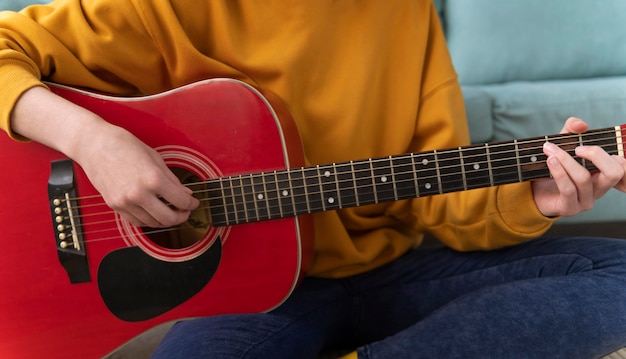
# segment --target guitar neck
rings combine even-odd
[[[526,139],[466,146],[450,149],[398,155],[354,161],[255,173],[211,179],[203,183],[208,198],[213,226],[221,226],[260,221],[399,200],[467,190],[550,177],[542,147],[546,141],[553,142],[573,156],[581,165],[592,171],[596,169],[592,163],[576,156],[573,149],[582,145],[600,146],[610,154],[624,156],[624,133],[626,125],[594,130],[581,134],[560,134]]]

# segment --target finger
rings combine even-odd
[[[617,185],[624,177],[624,167],[603,149],[598,146],[581,146],[575,149],[576,155],[593,163],[598,170],[593,176],[593,186],[594,196],[596,199],[604,195],[610,189]]]
[[[139,207],[135,207],[128,210],[117,210],[117,211],[123,219],[137,227],[144,227],[159,228],[159,222],[156,220],[148,213]]]
[[[149,221],[151,217],[151,227],[161,228],[174,226],[186,221],[189,216],[190,212],[189,210],[181,210],[170,207],[167,202],[155,196],[154,195],[148,202],[144,204],[142,209],[146,212]]]
[[[137,191],[126,197],[122,197],[109,204],[110,207],[118,212],[128,221],[136,226],[142,227],[146,226],[156,228],[170,227],[184,222],[190,214],[190,210],[181,210],[171,207],[166,200],[158,196],[154,191]],[[186,197],[191,197],[184,187],[181,191]]]
[[[184,211],[190,211],[198,207],[200,201],[193,196],[193,191],[190,189],[184,186],[176,179],[177,182],[166,182],[158,191],[159,195],[169,204],[179,210]]]
[[[621,180],[618,183],[615,187],[617,189],[623,192],[626,192],[626,159],[620,156],[615,155],[611,158],[615,161],[621,166],[623,171]]]
[[[125,220],[138,227],[165,228],[177,225],[183,222],[189,217],[190,211],[182,211],[173,209],[157,197],[153,197],[153,200],[137,205],[125,210],[118,210]]]
[[[558,204],[555,205],[555,210],[558,215],[564,215],[566,216],[576,214],[579,207],[577,189],[575,185],[556,157],[552,156],[547,159],[547,164],[553,179],[553,181],[559,192]]]
[[[546,142],[544,146],[544,151],[548,156],[548,166],[560,192],[566,213],[571,214],[575,211],[586,210],[590,209],[594,205],[593,184],[589,171],[580,165],[574,158],[554,144]]]
[[[566,121],[560,133],[562,134],[567,133],[581,133],[587,131],[589,127],[582,119],[575,117],[571,117],[566,120]]]
[[[179,179],[167,166],[160,156],[155,154],[157,160],[160,164],[161,170],[165,176],[166,181],[161,184],[155,191],[167,202],[178,209],[184,211],[190,211],[198,207],[199,201],[192,196],[193,191],[181,184]]]

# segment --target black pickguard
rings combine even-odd
[[[195,295],[205,287],[211,279],[216,271],[220,261],[222,250],[221,242],[218,237],[212,246],[200,256],[186,262],[169,262],[156,259],[147,254],[138,247],[123,248],[110,253],[101,262],[98,272],[98,284],[102,299],[113,314],[120,319],[131,322],[136,322],[151,319],[176,307]]]

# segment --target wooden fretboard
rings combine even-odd
[[[211,179],[203,183],[207,193],[213,225],[220,226],[274,219],[311,213],[433,195],[525,181],[551,176],[542,149],[544,142],[549,141],[558,145],[589,170],[596,170],[592,163],[575,156],[574,149],[581,145],[601,146],[609,154],[624,156],[624,133],[626,125],[589,131],[582,134],[561,134],[526,139],[466,146],[457,148],[399,155],[338,163],[247,174]]]

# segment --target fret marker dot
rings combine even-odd
[[[385,183],[386,181],[387,183],[388,179],[386,176],[382,176],[381,178],[381,182]]]
[[[328,178],[329,177],[331,176],[331,172],[329,171],[325,171],[324,174],[324,176]]]
[[[328,203],[333,204],[335,201],[336,200],[332,197],[329,197],[328,199]]]
[[[287,190],[283,190],[282,193],[283,196],[288,196],[289,194],[289,192]]]
[[[426,183],[425,186],[426,189],[431,189],[432,187],[432,185],[430,183]]]
[[[264,199],[264,195],[262,194],[258,194],[257,197],[257,199],[262,200]]]
[[[535,156],[533,156],[530,158],[531,162],[535,162],[539,159]]]
[[[428,159],[423,159],[422,162],[423,165],[427,165],[429,163]]]
[[[475,164],[474,163],[473,168],[476,170],[480,169],[480,164]]]

